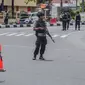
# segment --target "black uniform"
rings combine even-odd
[[[39,53],[39,48],[40,50],[40,59],[45,59],[43,58],[43,54],[44,54],[47,42],[46,35],[46,28],[47,30],[46,26],[45,21],[44,21],[41,19],[39,19],[36,23],[34,28],[36,37],[37,37],[36,43],[36,47],[34,53],[34,58],[35,60],[38,53]],[[40,27],[44,29],[39,29]],[[36,29],[37,29],[37,30],[36,31]],[[41,47],[41,48],[40,49],[40,47]]]
[[[78,14],[76,15],[75,24],[75,30],[77,30],[77,26],[79,31],[80,29],[80,24],[81,18],[80,14]]]
[[[67,22],[67,31],[69,29],[69,25],[70,23],[71,17],[70,13],[67,13],[67,19],[68,17]]]
[[[8,24],[8,14],[7,12],[4,20],[5,25],[6,24]]]
[[[66,30],[67,26],[67,21],[68,19],[67,14],[64,14],[62,17],[62,19],[63,31]]]

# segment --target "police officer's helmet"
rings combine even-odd
[[[40,19],[41,16],[44,16],[44,13],[40,12],[38,12],[37,15]]]

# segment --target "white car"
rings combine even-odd
[[[29,18],[26,18],[24,22],[27,23],[33,24],[34,22],[38,20],[37,13],[39,12],[31,12],[33,13],[28,13]]]
[[[31,17],[29,18],[33,20],[33,22],[37,20],[38,20],[37,13],[39,12],[32,12],[27,14]]]
[[[24,23],[29,24],[27,23],[33,24],[34,22],[32,18],[30,17],[25,19]]]

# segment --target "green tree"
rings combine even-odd
[[[72,19],[74,19],[76,14],[76,11],[75,11],[71,9],[70,8],[70,12]]]
[[[80,3],[80,12],[82,12],[82,3]],[[84,13],[85,11],[85,1],[84,3]]]

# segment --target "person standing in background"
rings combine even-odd
[[[81,17],[79,12],[78,11],[75,17],[75,30],[77,30],[77,27],[79,31],[80,29],[80,27]]]
[[[62,17],[62,23],[63,29],[61,30],[66,31],[67,27],[67,19],[68,21],[67,13],[65,11],[64,14]]]
[[[8,22],[8,13],[7,11],[4,19],[4,22],[7,26]]]
[[[69,12],[67,12],[67,18],[68,16],[67,23],[67,31],[69,28],[70,23],[71,19],[71,16]]]

